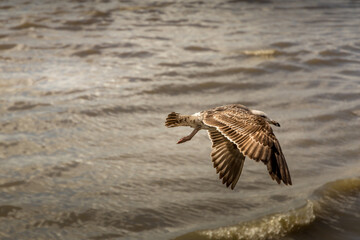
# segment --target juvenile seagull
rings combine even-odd
[[[182,138],[178,141],[178,144],[191,140],[194,135],[200,130],[203,129],[208,131],[209,137],[212,142],[212,150],[211,154],[213,165],[223,182],[228,188],[231,184],[231,190],[235,187],[241,174],[246,156],[256,161],[261,161],[265,164],[272,179],[277,181],[279,185],[281,181],[286,185],[292,185],[291,179],[288,167],[280,146],[279,142],[274,134],[270,124],[280,127],[279,123],[269,118],[264,112],[250,109],[245,106],[238,104],[217,107],[209,110],[199,112],[192,115],[183,115],[173,112],[169,114],[164,125],[168,127],[189,126],[195,129],[189,135]]]

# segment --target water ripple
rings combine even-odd
[[[198,78],[207,78],[222,77],[227,76],[240,74],[255,75],[261,75],[266,73],[267,71],[263,69],[259,68],[251,67],[253,68],[241,67],[232,67],[234,68],[218,69],[220,70],[207,71],[199,72],[190,74],[186,77],[195,79]]]
[[[150,90],[145,90],[141,93],[150,94],[165,94],[174,95],[183,94],[187,94],[195,92],[207,92],[212,91],[210,92],[229,91],[237,91],[258,90],[266,88],[272,85],[265,83],[236,83],[214,82],[203,82],[205,83],[183,84],[165,84],[154,88]]]
[[[326,66],[338,66],[342,64],[344,64],[353,63],[358,64],[360,61],[358,61],[342,58],[333,58],[327,59],[317,58],[313,58],[311,59],[304,62],[304,63],[310,66],[319,66],[317,67]]]
[[[8,111],[18,111],[29,110],[34,108],[41,107],[51,106],[51,104],[45,103],[35,103],[20,101],[16,102],[11,106],[7,108]]]

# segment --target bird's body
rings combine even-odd
[[[267,166],[270,176],[279,183],[282,181],[285,185],[292,184],[290,175],[285,158],[283,154],[279,143],[274,134],[270,124],[280,127],[279,123],[268,118],[266,114],[257,110],[251,110],[245,106],[238,104],[217,107],[209,110],[199,112],[192,115],[183,115],[173,112],[168,115],[165,124],[167,127],[188,126],[195,128],[191,134],[180,139],[178,143],[182,143],[190,140],[199,130],[203,129],[208,131],[209,137],[212,142],[212,150],[211,154],[212,160],[220,179],[233,189],[238,181],[243,167],[246,156],[257,161],[261,161]]]

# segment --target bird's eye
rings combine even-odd
[[[265,115],[261,115],[262,118],[266,118],[266,116]]]

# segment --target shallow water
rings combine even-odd
[[[359,200],[360,80],[359,1],[353,1],[163,1],[21,1],[0,1],[0,163],[0,239],[310,239],[357,239],[359,235]],[[291,172],[293,186],[277,185],[268,175],[265,166],[250,160],[246,161],[241,178],[233,192],[220,183],[210,160],[210,142],[205,131],[198,133],[191,142],[177,145],[177,140],[191,132],[189,128],[166,129],[163,122],[170,111],[189,114],[228,103],[240,103],[263,111],[282,125],[274,130],[280,142]]]

